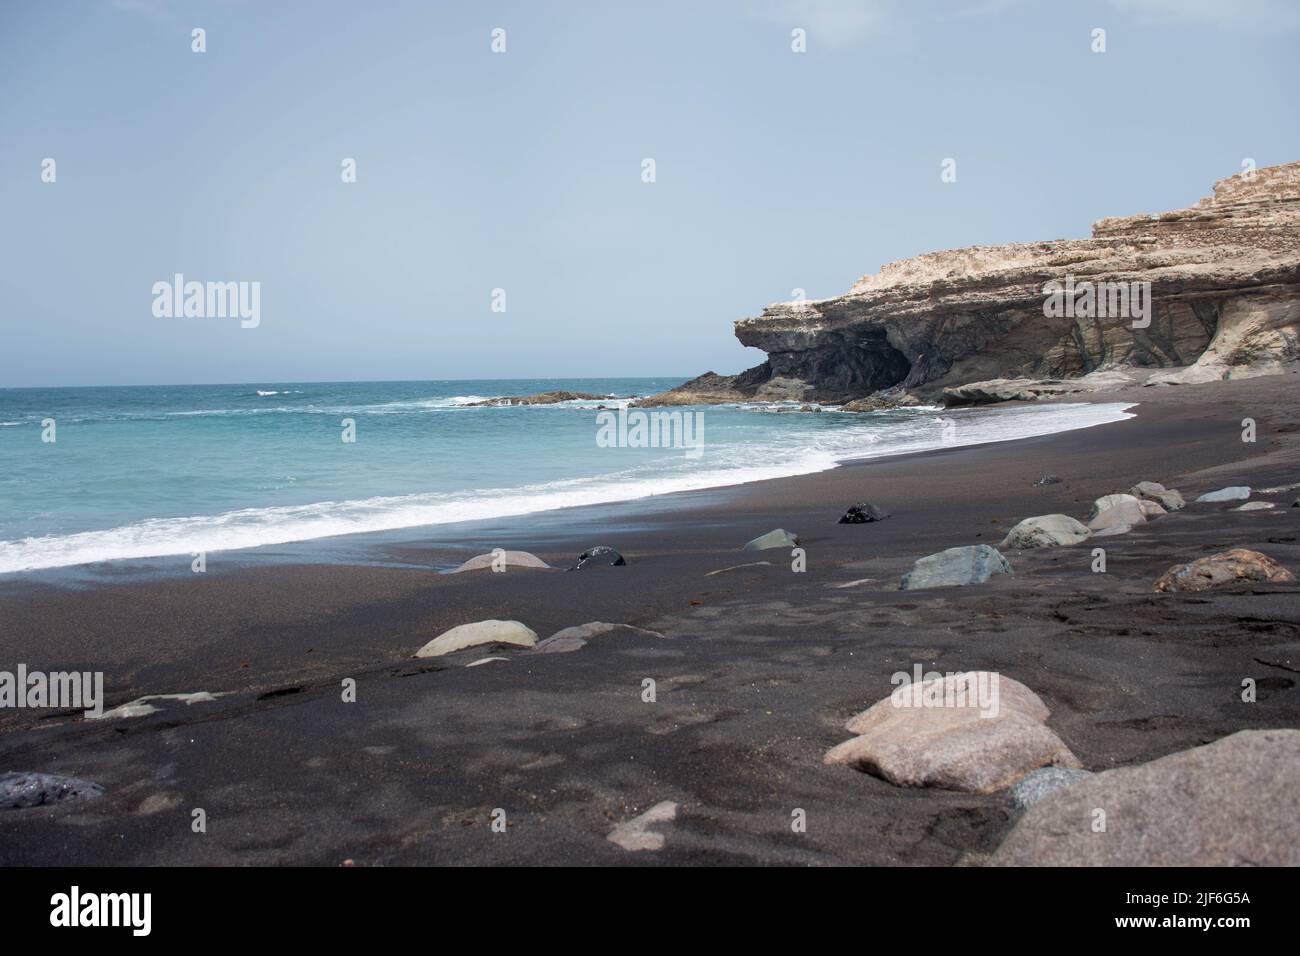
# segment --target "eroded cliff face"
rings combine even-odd
[[[1089,239],[979,247],[932,253],[891,264],[857,282],[847,294],[826,300],[771,304],[760,316],[735,323],[738,340],[768,352],[767,362],[738,376],[707,375],[652,400],[650,404],[743,400],[848,401],[896,386],[929,400],[947,395],[950,401],[982,401],[980,389],[957,388],[994,379],[1073,379],[1119,368],[1171,370],[1143,377],[1148,384],[1190,382],[1273,373],[1300,357],[1300,162],[1220,180],[1212,196],[1183,211],[1100,220]],[[1078,287],[1084,283],[1150,284],[1147,316],[1134,316],[1132,306],[1121,314],[1076,314],[1045,315],[1045,286],[1053,281]]]

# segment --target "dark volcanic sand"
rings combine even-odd
[[[1300,510],[1287,507],[1300,491],[1253,497],[1284,506],[1270,512],[1234,513],[1231,505],[1194,505],[1125,535],[1067,548],[1008,554],[1016,573],[973,587],[900,593],[896,582],[918,556],[961,544],[994,543],[1021,517],[1060,511],[1085,519],[1093,499],[1148,478],[1194,495],[1232,483],[1265,487],[1300,482],[1300,380],[1291,375],[1191,388],[1147,389],[1094,399],[1141,402],[1134,420],[1041,438],[874,461],[807,476],[645,503],[494,523],[461,547],[394,547],[393,558],[426,567],[279,566],[226,570],[236,555],[209,555],[209,573],[149,581],[127,574],[95,588],[68,589],[14,576],[0,580],[0,668],[105,670],[110,706],[147,693],[230,692],[215,703],[177,704],[149,717],[98,722],[27,710],[0,711],[0,769],[64,773],[100,782],[108,794],[80,804],[0,812],[0,864],[210,864],[621,863],[953,864],[993,850],[1015,820],[1004,797],[899,788],[865,774],[821,763],[849,716],[888,694],[893,671],[994,669],[1035,689],[1052,709],[1050,724],[1090,770],[1142,762],[1247,728],[1300,727],[1300,585],[1266,585],[1193,595],[1152,594],[1151,583],[1171,565],[1232,546],[1257,549],[1300,572]],[[489,617],[521,620],[544,637],[563,627],[601,619],[653,628],[670,639],[607,636],[570,655],[476,648],[435,660],[411,660],[412,652],[449,626]],[[442,576],[429,570],[499,546],[532,551],[562,567],[590,544],[613,544],[631,564],[572,573],[520,570]],[[680,804],[661,851],[629,853],[605,839],[614,825],[666,799]],[[808,571],[792,573],[788,552],[740,553],[740,544],[777,526],[801,534]],[[882,524],[836,525],[844,507],[865,498],[893,513]],[[1092,546],[1107,548],[1108,574],[1090,573]],[[340,701],[342,678],[357,678],[358,703]],[[1258,680],[1258,702],[1240,702],[1242,678]],[[758,559],[773,563],[708,577],[706,572]],[[1242,418],[1258,421],[1258,442],[1241,442]],[[207,811],[207,834],[190,831],[194,807]],[[489,828],[493,807],[506,810],[507,833]],[[793,809],[807,811],[807,833],[791,832]],[[657,702],[640,699],[645,677],[657,681]],[[1032,487],[1042,473],[1059,474],[1062,484]],[[508,662],[462,666],[490,654]]]

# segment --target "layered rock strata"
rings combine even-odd
[[[850,402],[886,390],[957,405],[1028,398],[1099,388],[1188,383],[1282,372],[1300,357],[1300,162],[1234,175],[1215,184],[1213,194],[1186,210],[1099,220],[1090,238],[968,248],[927,254],[890,264],[858,281],[847,294],[823,300],[779,303],[735,324],[738,340],[768,353],[765,363],[733,377],[708,373],[671,391],[643,400],[648,405],[747,401]]]

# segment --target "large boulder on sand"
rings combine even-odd
[[[509,550],[477,555],[448,572],[452,574],[475,570],[489,569],[494,567],[537,568],[546,569],[550,567],[547,563],[529,552]]]
[[[1182,495],[1178,491],[1166,488],[1158,482],[1141,481],[1130,489],[1130,494],[1142,500],[1157,502],[1167,512],[1179,510],[1186,506]]]
[[[1211,503],[1244,500],[1248,499],[1252,489],[1248,486],[1230,486],[1200,495],[1195,499],[1195,503]]]
[[[566,653],[580,650],[594,637],[613,633],[623,636],[648,637],[664,640],[664,635],[658,632],[627,625],[602,622],[590,622],[585,624],[562,629],[548,638],[537,643],[533,648],[533,653]]]
[[[1089,529],[1073,518],[1062,514],[1048,514],[1024,519],[1015,525],[1001,542],[999,547],[1024,550],[1045,547],[1061,546],[1074,544],[1086,539],[1090,534]]]
[[[1108,866],[1300,866],[1300,814],[1297,810],[1297,795],[1300,791],[1300,730],[1245,730],[1209,744],[1135,766],[1103,771],[1030,808],[990,858],[991,865]],[[1104,811],[1105,831],[1098,830],[1098,810]]]
[[[1195,560],[1189,564],[1175,565],[1157,580],[1153,590],[1158,592],[1175,591],[1201,591],[1228,585],[1241,581],[1253,581],[1283,583],[1296,581],[1294,575],[1271,558],[1258,552],[1245,549],[1234,549]]]
[[[899,587],[904,590],[937,587],[969,585],[986,581],[994,574],[1013,573],[1010,564],[996,549],[987,544],[953,548],[918,559],[911,570],[903,576]]]
[[[1136,525],[1146,521],[1146,515],[1140,499],[1130,494],[1112,494],[1101,497],[1094,502],[1087,527],[1094,531],[1098,531],[1122,525]]]
[[[487,644],[504,644],[522,647],[531,647],[537,643],[537,634],[518,621],[503,621],[491,619],[453,627],[425,645],[414,655],[418,658],[436,657],[469,647]]]
[[[757,551],[778,548],[790,548],[797,547],[799,542],[798,536],[787,532],[783,529],[777,528],[750,541],[743,546],[742,551]]]
[[[934,787],[977,793],[990,793],[1010,786],[1032,771],[1050,765],[1078,768],[1079,763],[1069,749],[1045,723],[1050,712],[1039,697],[1021,683],[989,671],[942,676],[903,686],[845,724],[848,731],[857,735],[833,748],[824,757],[825,764],[853,766],[901,786]]]

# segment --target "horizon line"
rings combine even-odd
[[[255,386],[262,385],[340,385],[363,384],[403,384],[477,382],[560,381],[591,379],[670,379],[681,378],[688,380],[697,377],[700,373],[693,375],[669,375],[523,376],[495,378],[422,378],[321,380],[280,380],[262,379],[250,381],[146,383],[136,384],[24,385],[0,386],[0,392],[42,389],[106,388],[167,388]]]

